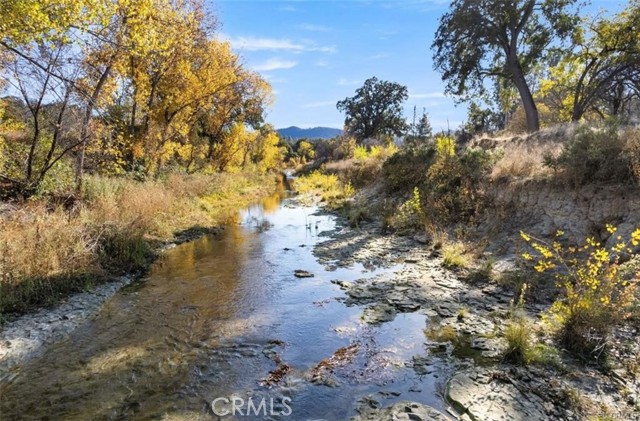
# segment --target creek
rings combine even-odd
[[[257,405],[265,397],[267,413],[239,415],[222,419],[312,419],[343,420],[355,415],[359,405],[389,405],[406,399],[423,403],[445,412],[446,405],[440,395],[447,376],[436,368],[427,374],[413,369],[410,363],[415,356],[424,355],[426,315],[418,313],[401,313],[386,323],[371,325],[362,321],[363,309],[357,305],[346,306],[341,300],[345,294],[331,280],[353,281],[396,270],[402,265],[380,268],[321,264],[312,252],[315,246],[342,229],[335,217],[276,194],[238,213],[219,237],[208,236],[171,248],[153,265],[147,276],[116,293],[95,316],[81,325],[69,337],[50,346],[43,354],[24,364],[8,384],[1,385],[1,419],[99,420],[138,419],[185,420],[216,419],[210,404],[217,398],[251,400]],[[313,277],[296,278],[295,270],[308,271]]]

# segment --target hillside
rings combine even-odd
[[[290,138],[295,140],[304,138],[311,139],[327,139],[332,138],[338,136],[342,134],[342,130],[333,128],[325,127],[318,127],[310,128],[306,129],[295,126],[291,126],[291,127],[279,129],[277,131],[282,137],[286,138]]]

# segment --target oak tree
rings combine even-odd
[[[575,28],[577,16],[568,9],[576,0],[452,0],[449,11],[442,16],[432,46],[435,50],[433,56],[435,68],[440,71],[448,93],[467,99],[473,94],[484,94],[489,78],[504,78],[514,84],[517,89],[526,114],[528,131],[537,131],[540,126],[538,112],[527,76],[534,65],[542,59],[553,41],[565,39]]]
[[[403,115],[403,104],[408,98],[408,88],[395,82],[384,81],[373,77],[365,81],[363,86],[357,89],[353,97],[348,97],[337,103],[337,109],[345,113],[345,131],[360,141],[369,138],[394,135],[400,136],[409,128]]]

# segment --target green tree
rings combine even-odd
[[[467,131],[472,134],[481,133],[494,132],[502,128],[504,119],[502,114],[489,108],[483,108],[476,101],[471,101],[468,110],[468,120],[464,128]]]
[[[383,136],[396,135],[400,136],[407,130],[408,126],[403,115],[403,104],[408,98],[408,88],[395,82],[383,81],[373,77],[365,81],[364,85],[355,91],[355,96],[346,98],[337,103],[337,109],[345,114],[345,126],[346,132],[361,141],[367,138],[375,138]]]
[[[552,41],[566,38],[574,30],[577,16],[566,9],[577,0],[521,0],[517,1],[497,0],[452,0],[450,11],[442,16],[432,46],[435,50],[434,55],[434,67],[442,73],[442,78],[446,83],[447,92],[466,99],[472,93],[486,93],[485,81],[487,77],[504,78],[514,84],[517,89],[526,114],[528,131],[538,131],[540,126],[538,112],[527,76],[534,65],[540,61],[548,51]]]
[[[567,50],[557,65],[549,69],[549,78],[543,81],[540,94],[546,99],[565,121],[579,121],[590,111],[603,118],[606,112],[611,115],[619,115],[627,102],[640,93],[638,89],[640,72],[640,38],[637,34],[640,30],[640,1],[634,0],[625,10],[610,18],[599,18],[577,31],[574,37],[574,48]]]
[[[423,108],[422,115],[418,118],[415,105],[414,107],[413,116],[413,121],[410,127],[410,134],[405,137],[405,144],[412,147],[420,146],[430,141],[433,135],[431,123],[426,109]]]

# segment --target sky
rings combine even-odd
[[[444,86],[439,75],[433,68],[431,46],[440,16],[447,12],[449,0],[322,0],[308,1],[210,0],[208,5],[220,21],[220,38],[230,41],[233,48],[241,57],[245,66],[260,73],[272,85],[275,101],[267,111],[267,120],[277,128],[296,126],[306,128],[320,126],[343,128],[344,116],[336,108],[336,102],[350,96],[370,77],[396,82],[408,87],[409,97],[405,104],[405,115],[411,120],[414,106],[421,112],[425,108],[435,130],[456,129],[466,118],[466,104],[455,105],[454,99],[444,95]],[[599,11],[612,12],[621,10],[627,2],[620,0],[595,0],[585,9],[589,14]]]

